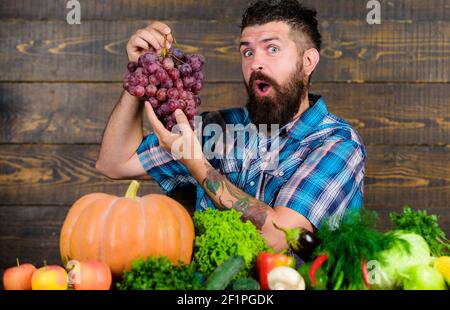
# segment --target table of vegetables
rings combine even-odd
[[[209,210],[195,212],[192,217],[181,204],[166,195],[152,194],[141,197],[136,196],[140,183],[132,181],[124,198],[97,192],[86,195],[76,201],[69,211],[63,225],[60,237],[61,265],[45,265],[39,268],[27,263],[17,265],[6,270],[3,278],[4,289],[65,289],[174,290],[364,290],[370,289],[445,290],[450,286],[450,272],[449,241],[438,225],[437,217],[424,211],[414,211],[406,206],[400,214],[394,213],[390,214],[395,230],[380,233],[376,228],[377,213],[363,208],[357,212],[349,212],[338,224],[331,220],[324,221],[315,233],[299,228],[285,228],[272,223],[284,233],[289,248],[281,253],[275,253],[250,221],[243,222],[239,212],[232,210],[227,211]]]

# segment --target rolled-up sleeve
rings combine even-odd
[[[325,142],[306,157],[304,161],[287,182],[281,188],[276,199],[275,205],[288,207],[298,212],[307,218],[318,229],[322,221],[327,218],[337,223],[342,219],[347,210],[362,208],[363,202],[363,186],[365,170],[364,166],[366,157],[364,146],[359,144],[352,140],[333,140]]]
[[[198,183],[186,167],[160,146],[156,136],[153,132],[144,138],[137,150],[139,160],[145,170],[159,185],[167,194],[177,187],[181,187],[189,185],[195,185]]]

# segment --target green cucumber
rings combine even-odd
[[[245,266],[245,262],[242,256],[232,256],[226,260],[219,266],[213,272],[206,281],[205,286],[206,290],[223,290],[229,285],[232,280]]]
[[[235,290],[260,290],[260,286],[258,282],[255,279],[251,278],[243,278],[236,280],[233,284],[232,289]]]

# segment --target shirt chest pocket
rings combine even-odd
[[[295,172],[299,169],[302,159],[298,158],[297,160],[288,160],[281,163],[273,170],[268,170],[262,171],[263,180],[262,181],[260,191],[260,195],[264,202],[272,206],[276,199],[280,190],[293,176]]]

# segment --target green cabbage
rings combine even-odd
[[[427,265],[415,265],[417,266],[410,267],[405,275],[403,286],[405,290],[446,290],[446,285],[443,276],[436,270],[434,268]]]
[[[430,249],[424,238],[419,235],[412,233],[406,233],[402,231],[394,231],[396,232],[391,232],[401,240],[406,241],[407,242],[398,242],[391,248],[381,252],[378,259],[380,263],[379,278],[380,282],[375,286],[382,289],[393,289],[402,287],[405,276],[410,268],[416,265],[429,265],[431,258],[430,253]]]

